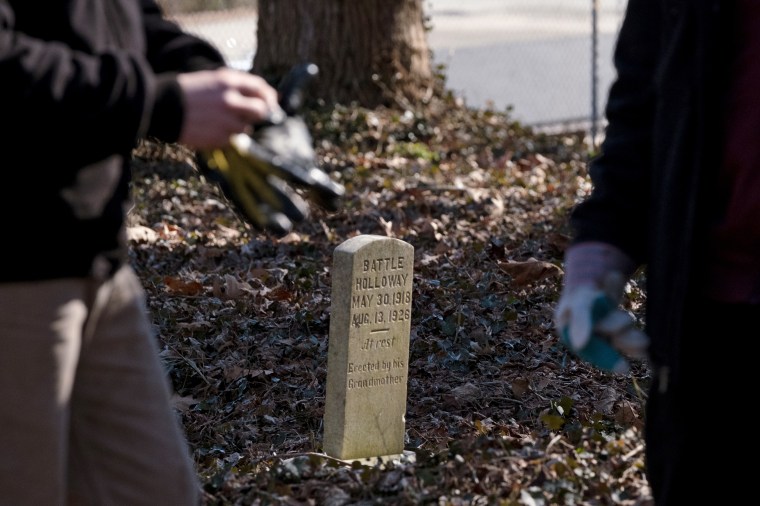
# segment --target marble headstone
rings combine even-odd
[[[407,392],[409,348],[411,321],[414,247],[402,240],[374,235],[360,235],[345,241],[334,252],[331,275],[332,287],[323,446],[324,453],[339,459],[364,459],[403,454]]]

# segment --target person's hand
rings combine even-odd
[[[561,342],[580,358],[603,370],[624,374],[630,370],[629,359],[640,359],[646,357],[649,341],[647,335],[636,327],[634,318],[630,313],[620,308],[624,287],[633,267],[631,260],[616,247],[602,243],[581,243],[570,247],[565,256],[565,281],[560,299],[554,313],[555,328]]]
[[[179,142],[195,149],[213,149],[228,146],[232,135],[251,131],[251,125],[264,122],[279,122],[285,115],[279,103],[277,90],[266,82],[262,77],[249,73],[228,68],[222,68],[215,70],[191,72],[178,75],[178,82],[182,91],[185,111]]]

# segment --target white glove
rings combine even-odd
[[[636,327],[633,316],[619,307],[626,281],[633,269],[633,262],[616,247],[602,243],[580,243],[569,248],[565,256],[565,283],[554,316],[556,330],[561,342],[582,359],[601,369],[622,374],[627,373],[630,368],[628,358],[645,358],[649,343],[649,337]]]

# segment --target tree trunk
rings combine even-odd
[[[349,104],[355,102],[364,107],[391,106],[417,104],[436,91],[437,79],[432,70],[422,0],[258,0],[257,48],[253,64],[253,72],[266,77],[282,76],[292,65],[308,62],[315,63],[319,68],[319,75],[310,90],[309,95],[329,103]]]

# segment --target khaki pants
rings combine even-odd
[[[170,390],[147,314],[142,287],[131,268],[124,267],[106,282],[90,279],[67,279],[28,283],[0,283],[0,505],[17,506],[35,505],[172,506],[198,505],[200,499],[197,477],[179,422],[170,405]]]

